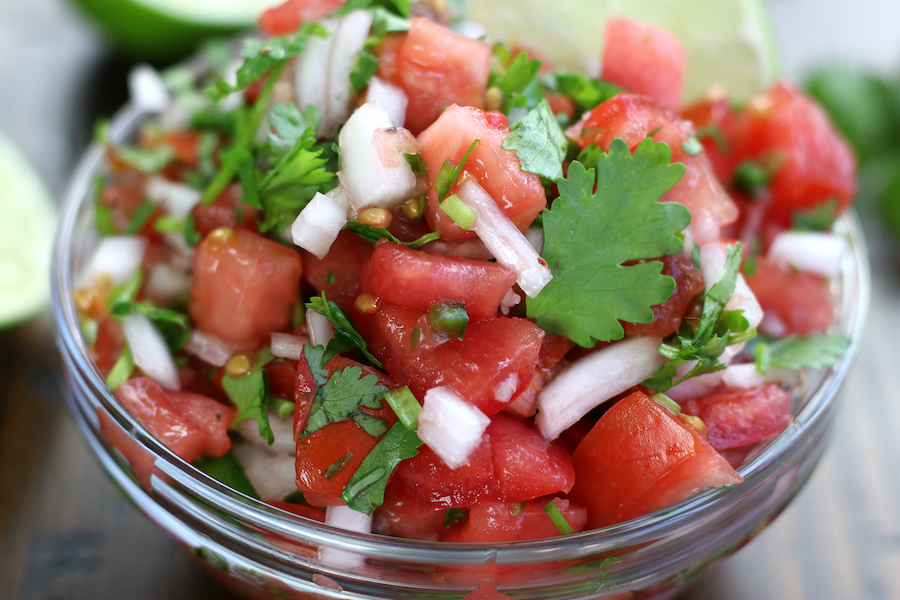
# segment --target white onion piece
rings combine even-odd
[[[507,292],[501,301],[500,308],[502,314],[507,315],[512,307],[518,305],[522,298],[511,289],[507,291]]]
[[[778,234],[773,241],[768,252],[770,258],[783,261],[795,267],[801,271],[815,274],[830,278],[835,278],[840,275],[841,259],[847,249],[847,242],[842,238],[832,233],[784,231]]]
[[[148,178],[145,190],[145,195],[154,202],[163,203],[168,213],[178,219],[185,219],[190,215],[192,208],[200,202],[202,195],[200,191],[185,184],[171,181],[159,175],[155,175]]]
[[[271,351],[274,356],[296,360],[300,360],[304,358],[303,349],[305,344],[311,340],[301,336],[283,333],[273,332],[271,335]]]
[[[158,263],[151,268],[145,284],[145,294],[159,305],[167,305],[180,296],[185,296],[189,293],[191,281],[189,271],[169,263]]]
[[[269,423],[273,432],[274,442],[270,445],[267,440],[260,435],[258,423],[252,419],[248,419],[241,422],[238,427],[245,441],[271,455],[283,453],[296,454],[296,443],[293,437],[293,418],[282,420],[278,413],[270,410],[268,414]]]
[[[325,316],[312,309],[306,309],[306,321],[309,328],[311,343],[315,346],[319,345],[326,347],[328,343],[334,335],[334,328]]]
[[[447,386],[440,386],[426,391],[422,410],[419,415],[418,436],[453,470],[468,463],[471,453],[477,448],[490,421],[479,409],[465,401],[455,390]]]
[[[458,196],[477,216],[473,230],[500,264],[517,274],[517,283],[528,296],[534,298],[553,277],[546,264],[528,240],[499,208],[491,197],[477,182],[474,178],[468,177],[457,189]]]
[[[415,140],[410,133],[401,128],[394,128],[387,110],[379,103],[367,103],[358,108],[342,128],[339,137],[342,181],[349,191],[350,205],[356,212],[368,207],[392,208],[413,195],[417,182],[411,166],[401,152],[415,153]]]
[[[551,441],[595,407],[653,375],[666,359],[657,351],[662,341],[659,337],[635,337],[622,340],[573,362],[540,392],[538,400],[539,411],[536,418],[536,422],[544,438]]]
[[[263,501],[283,501],[286,496],[296,491],[296,462],[294,450],[273,455],[269,452],[249,444],[233,444],[232,452],[240,463],[254,488],[258,493]]]
[[[98,276],[104,274],[110,275],[115,283],[119,284],[131,279],[140,267],[148,243],[146,239],[138,236],[111,236],[102,238],[81,277],[81,283],[78,287],[92,285]]]
[[[350,77],[355,67],[359,52],[363,50],[373,19],[373,12],[365,10],[356,10],[347,14],[341,19],[339,27],[333,37],[328,73],[327,108],[320,130],[326,133],[336,130],[340,124],[345,122],[350,114],[354,93]]]
[[[128,76],[128,84],[129,92],[132,102],[142,110],[162,113],[170,103],[169,93],[159,73],[153,68],[145,64],[140,64],[131,70]]]
[[[347,222],[347,216],[349,209],[349,198],[344,186],[339,186],[326,194],[317,193],[297,217],[291,227],[291,236],[294,244],[308,251],[321,260],[325,257],[343,227]]]
[[[717,372],[707,373],[690,378],[672,387],[664,393],[672,399],[679,402],[704,396],[721,384],[724,371],[715,371]],[[691,361],[691,367],[696,361]]]
[[[802,372],[773,366],[768,369],[768,373],[764,375],[758,372],[754,363],[745,363],[736,365],[732,365],[720,372],[722,381],[729,389],[751,389],[769,383],[783,383],[793,386],[800,385],[801,373]]]
[[[788,333],[788,329],[786,325],[775,312],[765,314],[758,328],[760,332],[773,337],[785,337]]]
[[[453,21],[450,26],[451,30],[458,34],[471,39],[479,40],[487,37],[488,33],[483,25],[475,21],[465,19]]]
[[[747,284],[742,274],[738,273],[733,294],[725,306],[725,310],[743,310],[743,317],[747,319],[750,328],[756,328],[762,320],[764,315],[761,307],[754,294]],[[717,281],[722,277],[727,256],[725,245],[720,242],[711,242],[700,246],[701,266],[707,293]]]
[[[540,227],[532,227],[534,228],[529,228],[525,235],[528,241],[539,255],[543,250],[545,238],[544,237],[544,230]]]
[[[123,328],[135,365],[160,384],[164,388],[176,390],[180,389],[180,383],[176,366],[163,337],[146,316],[140,313],[135,313],[120,318]]]
[[[309,105],[315,106],[321,113],[323,119],[320,123],[319,134],[323,133],[323,126],[328,108],[327,91],[329,61],[334,39],[334,35],[338,27],[338,21],[328,19],[320,22],[329,32],[328,37],[324,38],[312,35],[308,38],[304,52],[297,57],[295,75],[295,90],[298,106],[303,113]]]
[[[329,525],[350,531],[362,533],[371,533],[373,517],[364,513],[356,511],[345,505],[327,506],[325,522]],[[356,572],[365,566],[365,559],[363,555],[327,546],[320,546],[319,551],[319,560],[326,566],[338,569],[349,569]]]
[[[195,329],[191,332],[191,336],[183,348],[187,352],[214,366],[223,367],[231,356],[244,348],[243,346],[236,345],[228,343],[213,335]]]
[[[373,76],[369,82],[366,94],[366,103],[371,103],[380,102],[387,111],[394,126],[399,127],[404,127],[406,110],[408,105],[408,98],[403,89],[395,85]]]

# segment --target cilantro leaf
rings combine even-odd
[[[480,144],[480,140],[475,138],[458,165],[454,165],[451,161],[445,160],[437,176],[434,184],[434,188],[438,193],[439,203],[443,203],[446,198],[455,184],[458,177],[469,157],[477,144]]]
[[[836,197],[811,208],[807,210],[795,210],[792,214],[792,228],[797,230],[806,231],[830,231],[840,212],[839,202]]]
[[[398,420],[376,444],[351,477],[344,489],[341,498],[349,507],[357,511],[370,515],[383,503],[385,488],[393,472],[402,461],[416,456],[419,448],[423,443],[416,433],[406,427]]]
[[[325,355],[325,348],[320,345],[313,346],[310,342],[304,346],[304,354],[317,385],[320,386],[324,385],[328,379],[329,375],[328,371],[323,366],[328,360]]]
[[[340,16],[356,10],[365,9],[371,10],[376,13],[383,11],[389,14],[408,19],[411,14],[410,0],[348,0],[341,8],[334,13],[335,16]]]
[[[268,381],[267,372],[262,368],[275,358],[268,349],[263,349],[258,352],[257,362],[249,372],[238,378],[233,378],[227,375],[222,376],[222,386],[230,399],[238,410],[236,417],[232,423],[233,427],[250,417],[258,423],[260,435],[270,444],[274,443],[274,435],[269,422],[267,409],[268,391]]]
[[[590,110],[624,90],[610,83],[600,80],[591,79],[581,74],[562,72],[557,72],[554,83],[557,91],[570,98],[576,105],[575,115],[579,115]]]
[[[295,103],[276,102],[268,120],[273,131],[269,133],[269,139],[274,148],[287,150],[294,147],[307,130],[317,131],[322,117],[320,110],[313,104],[308,105],[305,111],[301,113]]]
[[[111,208],[103,202],[103,197],[105,184],[105,180],[102,175],[98,175],[94,181],[94,197],[95,219],[96,226],[98,233],[102,236],[111,236],[116,234],[114,219]]]
[[[267,39],[249,38],[245,40],[241,52],[244,62],[237,72],[235,86],[223,80],[205,91],[214,101],[220,100],[231,93],[243,89],[260,78],[275,67],[285,62],[303,51],[310,36],[328,37],[328,32],[325,27],[317,23],[305,23],[296,33],[286,36]]]
[[[247,476],[243,467],[231,451],[220,457],[202,456],[192,463],[196,468],[224,484],[252,498],[260,499],[259,495]]]
[[[847,337],[840,335],[819,335],[803,338],[792,336],[766,344],[760,343],[757,347],[757,356],[766,347],[769,365],[798,370],[803,368],[820,369],[835,365],[849,348],[851,340]]]
[[[343,228],[348,230],[374,245],[381,239],[387,239],[393,242],[402,244],[414,249],[419,249],[426,244],[436,240],[440,238],[440,232],[432,232],[423,235],[411,242],[404,242],[398,239],[385,228],[378,228],[355,221],[351,220]]]
[[[373,365],[380,368],[382,363],[370,353],[366,342],[356,330],[354,326],[348,318],[335,303],[328,300],[323,292],[321,297],[312,297],[306,307],[323,315],[336,330],[326,349],[325,356],[326,361],[333,356],[356,347],[369,361]]]
[[[517,113],[524,113],[533,109],[543,100],[543,92],[536,79],[542,62],[535,60],[529,60],[527,52],[519,52],[512,60],[504,73],[491,73],[489,85],[498,88],[502,95],[501,110],[513,120]]]
[[[368,85],[370,80],[378,70],[379,64],[378,56],[371,49],[365,48],[358,53],[354,68],[350,74],[350,80],[353,87],[356,92],[362,92]]]
[[[160,173],[175,157],[174,151],[167,144],[160,144],[150,148],[127,145],[121,145],[116,147],[115,152],[120,159],[141,173],[150,174]]]
[[[176,352],[190,339],[190,322],[187,315],[171,309],[160,308],[148,301],[135,302],[128,300],[116,301],[109,312],[114,316],[124,316],[136,313],[140,313],[148,317],[164,338],[171,352]]]
[[[374,374],[363,375],[361,366],[350,366],[333,373],[324,384],[319,388],[301,437],[305,437],[332,423],[339,422],[353,418],[371,437],[376,437],[386,432],[385,421],[359,410],[361,407],[380,409],[382,396],[388,389],[378,383],[378,376]]]
[[[522,171],[539,175],[548,179],[555,180],[563,175],[562,164],[565,157],[568,142],[547,101],[542,101],[522,119],[511,125],[510,132],[503,141],[501,148],[516,151]]]
[[[557,180],[560,196],[544,214],[545,245],[543,255],[553,274],[553,280],[533,299],[527,298],[527,314],[546,332],[566,336],[585,348],[597,341],[611,341],[623,337],[624,331],[618,320],[645,324],[652,319],[651,306],[664,302],[674,290],[674,279],[661,275],[662,263],[657,260],[625,267],[624,262],[670,255],[681,250],[684,242],[677,236],[690,222],[690,213],[678,203],[658,203],[659,198],[682,178],[684,166],[670,163],[671,151],[667,145],[647,139],[636,148],[633,157],[624,141],[617,139],[612,142],[609,153],[601,156],[597,164],[599,185],[594,192],[594,169],[587,170],[578,162],[571,163],[567,177]]]

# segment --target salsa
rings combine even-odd
[[[498,542],[549,537],[614,525],[678,503],[702,489],[741,484],[740,466],[792,421],[791,398],[803,370],[826,367],[838,360],[850,340],[829,333],[834,311],[830,282],[839,272],[844,243],[830,228],[855,195],[854,156],[818,106],[788,82],[779,82],[738,108],[719,90],[683,106],[684,54],[677,39],[660,29],[620,17],[608,21],[601,79],[561,71],[524,49],[460,36],[438,4],[348,9],[339,2],[289,1],[260,17],[264,38],[246,41],[241,59],[201,74],[178,67],[149,78],[168,99],[132,144],[105,143],[109,169],[96,186],[96,221],[101,240],[74,296],[97,368],[126,410],[180,458],[225,478],[241,492],[284,510],[342,526],[336,509],[345,505],[366,516],[351,527],[392,536],[454,542]],[[101,430],[147,488],[160,476],[147,452],[101,411]]]

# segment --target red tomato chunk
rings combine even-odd
[[[491,543],[539,539],[559,536],[561,533],[544,508],[550,501],[555,505],[574,532],[582,531],[587,520],[587,510],[568,500],[543,498],[526,502],[522,504],[503,502],[488,502],[475,505],[469,510],[468,519],[448,528],[443,537],[444,541],[467,543]]]
[[[712,447],[719,451],[755,443],[781,431],[792,419],[789,402],[791,396],[790,392],[773,383],[748,390],[738,390],[687,401],[683,407],[685,413],[699,417],[707,427],[708,433],[707,440]]]
[[[199,244],[193,262],[193,278],[191,286],[190,314],[199,329],[236,345],[257,345],[268,341],[271,332],[285,330],[289,328],[298,297],[302,265],[300,257],[296,251],[249,231],[241,229],[230,230],[226,229],[211,233]]]
[[[793,334],[804,336],[823,331],[833,320],[833,308],[830,287],[827,280],[814,274],[800,272],[786,265],[762,258],[757,261],[757,269],[753,275],[746,277],[746,281],[758,300],[766,316],[761,325],[761,329],[778,336]]]
[[[349,231],[341,231],[337,238],[326,255],[321,259],[305,251],[302,252],[304,278],[320,293],[324,292],[329,300],[333,301],[343,310],[347,309],[349,300],[360,293],[360,276],[363,263],[372,253],[374,249],[370,243]]]

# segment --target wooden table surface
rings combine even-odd
[[[48,317],[0,333],[0,598],[12,600],[186,600],[234,598],[205,575],[169,540],[123,499],[90,456],[61,400],[57,359]],[[760,599],[800,600],[900,599],[900,363],[894,333],[900,329],[900,256],[897,245],[883,236],[875,223],[866,222],[871,247],[874,289],[865,342],[845,389],[832,444],[810,482],[784,514],[750,545],[699,578],[681,600]],[[24,150],[57,198],[90,133],[94,117],[113,111],[124,98],[124,78],[128,65],[113,58],[91,29],[60,0],[0,0],[0,129]],[[785,66],[796,73],[809,52],[823,54],[835,48],[885,60],[896,56],[900,35],[878,41],[877,36],[896,28],[897,19],[874,13],[890,3],[851,6],[828,0],[827,7],[808,0],[770,0],[777,32],[785,48]],[[862,39],[855,33],[870,23],[874,32]],[[816,23],[824,19],[833,21],[824,32]]]

